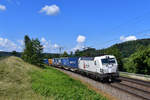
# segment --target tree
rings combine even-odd
[[[150,75],[150,48],[146,48],[142,50],[140,50],[138,51],[133,54],[129,57],[124,65],[124,66],[128,72],[130,72],[142,74],[146,74]]]
[[[68,57],[69,56],[67,52],[65,50],[62,56],[63,57]]]
[[[33,40],[35,39],[32,40],[33,45],[33,49],[32,62],[33,64],[41,66],[42,63],[43,65],[43,53],[42,55],[43,51],[43,47],[38,39]]]
[[[24,40],[25,46],[29,45],[28,44],[29,42],[30,44],[31,40],[28,35],[25,35]]]
[[[70,57],[73,57],[74,55],[72,51],[70,53]]]
[[[31,60],[33,52],[33,44],[30,38],[26,35],[24,38],[25,48],[24,47],[24,52],[22,54],[22,59],[27,62],[30,63],[32,63],[32,60]]]
[[[105,55],[106,54],[114,55],[116,58],[118,63],[118,67],[119,71],[124,71],[125,69],[123,67],[122,56],[120,51],[115,47],[112,47],[108,49],[105,51]]]
[[[17,56],[17,52],[16,51],[12,51],[12,55],[15,56]]]
[[[97,49],[93,48],[88,47],[88,48],[82,51],[81,50],[82,56],[89,57],[94,57],[96,54],[96,50]]]
[[[26,35],[24,38],[25,45],[24,52],[23,51],[22,56],[23,60],[29,63],[40,66],[43,64],[43,47],[38,39],[34,39],[36,40],[32,39],[32,40]]]
[[[82,56],[79,50],[76,50],[75,53],[75,57],[81,57]]]

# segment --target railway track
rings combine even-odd
[[[150,92],[149,91],[145,91],[145,90],[133,87],[126,84],[120,83],[114,83],[109,85],[111,85],[111,86],[120,90],[128,93],[133,95],[134,96],[141,98],[141,100],[150,100]]]
[[[140,98],[142,99],[140,100],[150,100],[150,82],[145,81],[136,79],[129,78],[120,76],[120,82],[111,83],[110,85],[113,87],[125,92],[129,93]]]
[[[120,77],[119,79],[111,83],[103,83],[105,84],[109,87],[111,87],[120,91],[122,91],[135,97],[136,97],[140,98],[137,100],[150,100],[150,82],[140,80],[128,78],[126,77]],[[77,73],[69,71],[69,73],[72,73],[77,74]],[[90,77],[85,76],[88,78]],[[136,99],[131,99],[134,100]],[[66,71],[68,71],[67,69]],[[95,80],[94,78],[93,80]],[[127,98],[126,100],[128,100]]]
[[[123,81],[126,81],[138,84],[143,85],[149,87],[150,87],[150,82],[136,79],[126,77],[120,76],[120,78],[119,79]]]

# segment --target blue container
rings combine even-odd
[[[68,58],[61,58],[61,65],[64,66],[68,66],[69,65],[69,61]]]
[[[56,65],[60,65],[60,58],[56,58]]]
[[[59,58],[53,58],[53,65],[58,65],[59,63]]]
[[[80,58],[76,57],[70,57],[69,59],[68,57],[69,63],[69,67],[74,68],[78,68],[78,59]]]
[[[48,59],[44,59],[43,62],[44,60],[44,64],[49,64]]]

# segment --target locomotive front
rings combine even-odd
[[[116,58],[112,55],[106,55],[104,56],[99,57],[96,59],[99,59],[100,65],[99,69],[100,67],[99,71],[103,76],[109,79],[115,78],[114,79],[118,77],[119,77],[118,68],[118,64]]]

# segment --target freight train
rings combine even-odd
[[[115,56],[111,55],[102,55],[104,56],[90,57],[67,57],[61,58],[45,59],[44,61],[45,63],[52,66],[61,68],[65,69],[82,74],[83,74],[90,77],[95,78],[101,81],[106,80],[112,81],[113,80],[119,77],[118,68],[118,64],[116,59]]]

